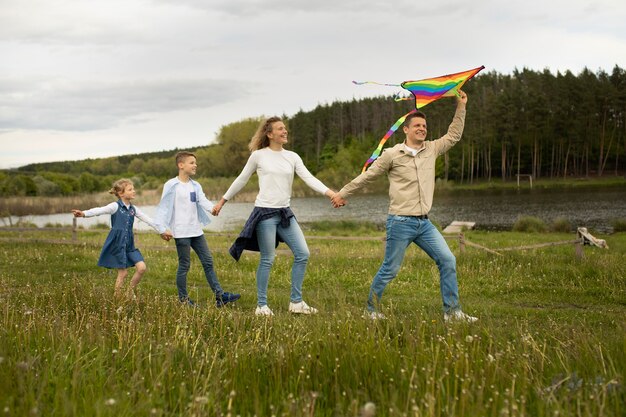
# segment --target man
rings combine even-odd
[[[473,322],[478,319],[462,312],[459,301],[456,271],[456,259],[450,250],[442,235],[430,221],[428,215],[432,205],[435,181],[435,159],[446,152],[460,140],[463,132],[466,109],[467,95],[459,90],[455,115],[447,133],[439,139],[426,142],[427,126],[425,115],[419,111],[410,114],[405,120],[403,128],[406,138],[404,142],[384,151],[368,170],[357,177],[341,189],[331,200],[335,208],[345,205],[346,198],[384,173],[388,174],[390,203],[386,229],[387,236],[384,260],[371,285],[367,306],[367,315],[373,319],[384,319],[384,315],[377,310],[385,287],[398,273],[407,248],[412,242],[424,250],[437,264],[440,274],[440,286],[443,302],[444,318],[447,322],[453,320]]]

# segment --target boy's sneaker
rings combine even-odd
[[[224,291],[220,297],[216,297],[216,305],[218,308],[222,307],[227,304],[235,301],[239,299],[241,296],[240,294],[225,292]]]
[[[266,305],[262,305],[264,306],[257,306],[255,311],[255,315],[258,316],[272,316],[274,315],[270,308]]]
[[[465,313],[460,310],[457,310],[451,313],[444,313],[444,321],[447,322],[454,322],[452,321],[460,322],[473,323],[479,320],[477,319],[479,318],[471,316]]]
[[[191,307],[196,307],[196,306],[195,302],[191,299],[189,298],[185,298],[187,299],[182,299],[180,300],[181,304]]]
[[[382,313],[376,311],[372,311],[366,310],[363,315],[364,318],[368,318],[372,320],[385,320],[386,318],[386,316]]]
[[[288,309],[290,313],[297,314],[303,314],[308,315],[317,314],[318,312],[319,311],[315,308],[311,307],[304,302],[305,301],[301,301],[298,303],[294,303],[290,302],[289,307]]]

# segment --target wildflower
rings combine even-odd
[[[495,361],[495,358],[490,354],[488,354],[487,357],[488,362],[492,362],[491,363]]]
[[[114,398],[110,398],[105,401],[105,405],[107,405],[111,406],[116,404],[116,400]]]
[[[466,338],[466,342],[470,343],[473,342],[474,339],[472,335],[467,335]]]
[[[362,417],[374,417],[376,412],[376,407],[374,403],[372,402],[368,402],[363,406],[362,413]]]
[[[202,404],[207,404],[209,401],[208,397],[204,396],[197,396],[199,397],[195,397],[194,401],[197,403]]]

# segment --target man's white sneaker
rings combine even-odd
[[[317,309],[309,306],[303,301],[302,301],[298,303],[294,303],[290,302],[289,307],[289,309],[288,309],[290,313],[299,314],[303,314],[308,315],[315,314],[319,313]]]
[[[368,318],[372,320],[385,320],[386,318],[386,316],[382,313],[375,311],[370,311],[366,310],[363,315],[364,318]]]
[[[460,310],[458,310],[451,313],[444,313],[444,321],[449,322],[457,321],[460,322],[473,323],[479,320],[477,319],[479,318],[471,316],[465,313]]]
[[[266,305],[262,305],[264,306],[257,306],[255,311],[255,315],[258,316],[272,316],[274,315],[270,308]]]

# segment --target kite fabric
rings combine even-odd
[[[458,90],[470,79],[485,67],[481,66],[470,70],[438,77],[414,81],[405,81],[400,84],[401,87],[411,92],[415,101],[415,110],[411,111],[397,120],[381,140],[377,148],[363,166],[362,172],[364,172],[371,163],[379,157],[385,142],[388,140],[410,114],[427,105],[443,97],[459,96]],[[390,86],[399,86],[395,84],[384,84],[370,81],[362,82],[353,81],[355,85],[372,84]],[[405,100],[407,98],[400,98],[396,95],[396,101]]]
[[[405,89],[409,90],[415,98],[415,108],[418,109],[423,107],[442,97],[455,96],[459,95],[458,90],[463,86],[465,82],[469,80],[485,67],[483,66],[470,70],[453,74],[446,75],[434,78],[415,81],[406,81],[400,84]]]

